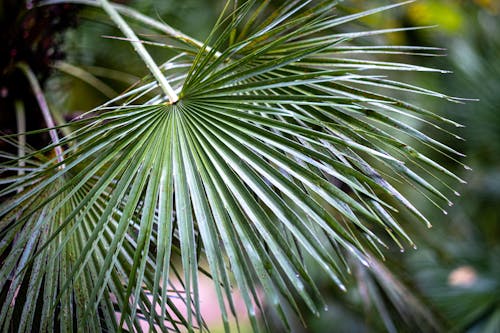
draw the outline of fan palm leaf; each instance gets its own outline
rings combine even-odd
[[[177,55],[158,67],[169,89],[154,76],[144,78],[138,86],[92,111],[94,115],[70,123],[73,132],[57,143],[25,156],[31,161],[57,147],[64,147],[64,155],[38,161],[22,176],[6,179],[0,195],[9,198],[0,207],[3,262],[1,271],[5,298],[0,320],[8,331],[13,313],[23,307],[21,332],[32,329],[35,310],[41,310],[41,330],[84,328],[88,330],[141,330],[142,318],[155,330],[202,327],[198,278],[200,272],[212,278],[226,331],[235,312],[232,284],[241,292],[254,331],[262,330],[256,316],[263,307],[260,289],[265,293],[265,304],[274,308],[286,324],[283,298],[297,313],[302,303],[317,315],[326,307],[310,273],[312,263],[319,266],[341,290],[348,270],[346,254],[369,266],[373,252],[381,254],[388,245],[386,234],[400,247],[415,245],[394,216],[401,207],[429,226],[430,222],[392,185],[402,181],[418,187],[438,206],[449,201],[446,194],[422,177],[423,172],[439,178],[461,179],[409,145],[413,139],[453,157],[461,154],[421,132],[414,121],[442,126],[458,124],[409,103],[389,96],[390,91],[423,94],[453,101],[457,99],[385,77],[384,72],[443,71],[402,63],[348,58],[380,52],[426,54],[435,49],[411,47],[357,47],[349,45],[354,39],[396,31],[400,29],[337,34],[331,30],[357,19],[398,5],[388,6],[350,16],[334,16],[335,1],[291,1],[267,14],[268,1],[247,1],[231,11],[229,2],[204,45],[178,34],[171,35]],[[180,275],[183,291],[173,290],[171,275]],[[171,302],[176,295],[185,298],[185,313]],[[2,168],[7,171],[17,165],[18,158],[9,158]],[[15,294],[21,286],[29,286],[24,302]]]

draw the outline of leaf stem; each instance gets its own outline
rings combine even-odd
[[[134,49],[138,54],[146,65],[155,78],[162,89],[169,99],[172,104],[177,102],[179,98],[178,96],[154,61],[152,57],[141,43],[131,43]],[[138,38],[134,32],[117,11],[107,0],[100,0],[102,7],[126,37],[132,40],[138,40]]]
[[[137,11],[132,8],[122,5],[114,3],[109,4],[120,13],[123,15],[163,32],[170,36],[196,47],[200,48],[204,47],[204,43],[193,38],[177,30],[165,23],[154,19]],[[92,0],[44,0],[37,3],[37,6],[50,5],[64,3],[72,3],[93,6],[99,6],[99,2]],[[209,52],[213,49],[208,46],[205,46],[205,51]],[[215,54],[216,57],[220,57],[221,53],[217,51]]]
[[[49,129],[49,134],[51,138],[52,143],[55,145],[54,149],[57,157],[58,162],[61,163],[60,168],[64,168],[63,152],[57,132],[57,131],[54,127],[56,126],[53,118],[42,90],[38,81],[35,75],[29,66],[25,63],[22,62],[17,64],[17,67],[23,71],[27,78],[30,84],[39,106],[43,116],[46,124]]]

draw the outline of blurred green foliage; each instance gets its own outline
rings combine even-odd
[[[411,331],[500,332],[500,177],[500,26],[500,2],[484,0],[468,1],[422,0],[389,12],[367,18],[363,23],[369,26],[390,28],[404,26],[427,25],[438,26],[423,30],[395,33],[388,36],[390,43],[433,46],[446,49],[447,57],[419,59],[419,64],[450,70],[452,75],[419,78],[424,85],[450,95],[476,99],[463,105],[444,104],[425,97],[419,102],[431,109],[440,108],[446,116],[466,126],[458,132],[466,141],[459,141],[444,136],[439,139],[467,155],[462,161],[471,167],[471,172],[458,166],[457,173],[469,182],[459,189],[461,196],[457,198],[453,207],[448,208],[445,216],[418,193],[413,193],[413,198],[429,214],[434,226],[432,231],[417,230],[419,250],[409,254],[393,255],[391,261],[386,262],[387,267],[407,285],[434,314],[439,327],[425,329],[404,324],[393,329],[403,332]],[[366,316],[370,311],[361,312],[356,316],[348,313],[349,306],[343,306],[341,310],[327,318],[322,318],[323,325],[313,331],[322,332],[333,322],[343,322],[335,332],[373,332],[391,330],[388,326],[382,327],[372,323]],[[388,3],[390,1],[352,1],[343,2],[343,9],[350,11]],[[347,297],[332,296],[338,309]],[[354,310],[362,302],[352,302],[347,298]],[[443,159],[439,155],[429,151],[429,157]],[[449,163],[450,168],[457,168],[457,164]],[[449,161],[438,161],[445,164]],[[351,321],[350,327],[346,322]]]

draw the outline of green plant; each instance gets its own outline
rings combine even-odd
[[[270,1],[228,2],[205,43],[199,42],[158,21],[120,5],[111,4],[106,0],[47,0],[45,4],[68,2],[101,6],[130,42],[152,74],[130,89],[73,122],[41,131],[52,133],[52,143],[41,149],[26,147],[20,157],[3,154],[2,172],[23,171],[2,179],[0,215],[2,304],[0,320],[6,332],[19,324],[19,331],[46,330],[119,331],[123,329],[141,331],[143,320],[157,331],[204,328],[199,307],[198,274],[206,274],[213,280],[226,331],[234,311],[232,284],[241,292],[254,331],[265,330],[256,318],[264,303],[273,309],[287,326],[284,302],[299,314],[302,306],[319,315],[326,307],[309,271],[317,266],[342,290],[352,262],[376,268],[373,273],[382,272],[377,259],[391,242],[402,248],[416,246],[393,215],[402,208],[430,227],[430,222],[396,187],[399,182],[415,185],[437,205],[452,202],[422,175],[428,173],[444,184],[443,177],[461,181],[457,176],[410,146],[416,140],[446,155],[461,156],[456,151],[419,131],[418,123],[429,123],[439,130],[459,124],[389,94],[399,92],[422,94],[457,102],[461,100],[386,77],[385,72],[444,71],[404,63],[366,60],[374,54],[427,54],[438,49],[406,46],[356,46],[354,40],[408,28],[359,32],[338,32],[342,26],[365,16],[401,5],[397,4],[347,16],[334,16],[336,1],[287,1],[270,12]],[[153,42],[139,39],[121,14],[168,35],[168,41],[154,45],[172,50],[176,55],[158,66],[144,45]],[[187,305],[183,314],[171,300],[179,296]],[[55,129],[64,129],[68,133],[59,140]],[[171,281],[177,278],[183,284],[180,291]],[[21,63],[20,67],[29,75],[30,69]],[[3,136],[4,141],[13,141],[14,136]]]

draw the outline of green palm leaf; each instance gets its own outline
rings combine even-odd
[[[423,178],[422,173],[461,181],[456,176],[409,145],[413,139],[453,157],[461,154],[423,133],[415,123],[456,124],[426,110],[387,95],[391,91],[406,91],[456,101],[460,100],[387,78],[389,72],[438,70],[408,64],[347,58],[381,52],[428,54],[433,49],[409,47],[390,48],[349,46],[353,39],[391,32],[399,29],[337,34],[332,29],[367,15],[396,6],[388,6],[349,16],[334,16],[335,1],[289,1],[272,13],[266,13],[266,2],[247,1],[231,13],[229,3],[203,46],[175,33],[172,39],[186,45],[181,53],[159,66],[180,99],[172,104],[158,90],[156,81],[147,76],[139,86],[96,109],[99,115],[70,123],[75,130],[59,143],[65,150],[63,163],[57,163],[55,158],[38,161],[25,175],[6,180],[0,195],[8,199],[0,206],[2,247],[2,288],[7,292],[0,315],[6,331],[14,312],[23,310],[21,332],[32,329],[34,312],[41,311],[41,330],[81,328],[90,331],[122,329],[141,331],[142,321],[159,330],[202,327],[198,278],[200,272],[212,277],[226,330],[232,315],[237,317],[232,296],[233,284],[241,293],[254,331],[262,330],[256,316],[263,302],[274,308],[286,324],[283,298],[297,313],[302,303],[317,315],[326,307],[309,271],[317,264],[341,290],[349,269],[345,257],[352,256],[363,265],[370,265],[372,253],[382,253],[389,237],[400,247],[415,245],[393,215],[402,207],[430,226],[430,222],[392,184],[404,181],[420,188],[437,205],[448,203],[447,194]],[[186,312],[172,304],[172,297],[184,292]],[[180,275],[184,291],[173,290],[172,275]],[[29,286],[23,304],[15,292],[22,286]],[[27,156],[31,160],[54,149],[53,145]],[[17,158],[10,158],[2,167],[5,171],[17,164]],[[260,298],[259,290],[264,290],[265,300]],[[13,194],[21,186],[24,191]]]

